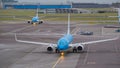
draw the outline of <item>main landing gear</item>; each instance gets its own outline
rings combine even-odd
[[[55,49],[56,54],[57,53],[60,53],[60,56],[64,56],[64,51],[61,51],[57,49]]]

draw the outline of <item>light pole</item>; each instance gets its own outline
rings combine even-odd
[[[120,6],[118,9],[118,23],[120,27]],[[116,31],[116,32],[120,32],[120,28],[119,27]]]
[[[2,9],[3,7],[3,0],[0,0],[1,6]]]

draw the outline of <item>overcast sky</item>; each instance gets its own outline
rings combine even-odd
[[[120,0],[17,0],[20,2],[26,2],[39,3],[49,4],[53,4],[56,3],[54,4],[58,3],[56,4],[66,3],[70,1],[74,2],[85,3],[101,3],[105,4],[108,3],[109,4],[113,2],[113,3],[118,2],[120,2]]]

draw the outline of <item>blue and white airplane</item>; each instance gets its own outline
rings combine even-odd
[[[22,40],[18,40],[16,34],[15,35],[15,40],[18,42],[28,43],[37,44],[44,45],[48,46],[47,49],[48,52],[52,52],[55,51],[57,53],[61,53],[59,54],[64,55],[64,52],[70,50],[68,49],[72,49],[74,53],[75,52],[83,51],[84,50],[84,46],[85,44],[89,44],[101,42],[109,41],[113,40],[117,40],[118,38],[107,39],[94,41],[87,42],[79,43],[72,44],[73,38],[73,36],[70,32],[70,14],[68,14],[68,29],[67,34],[66,34],[59,39],[56,44],[50,43],[37,42],[29,41]]]
[[[32,20],[29,20],[28,23],[34,24],[38,23],[39,24],[43,23],[43,20],[40,20],[38,14],[38,7],[37,9],[36,16],[33,17]]]

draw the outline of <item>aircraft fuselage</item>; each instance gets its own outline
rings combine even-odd
[[[39,21],[39,17],[36,16],[32,18],[32,22],[38,22]]]
[[[73,41],[73,36],[71,34],[67,34],[65,35],[58,40],[57,47],[58,50],[63,51],[67,50],[69,48],[69,44]]]

